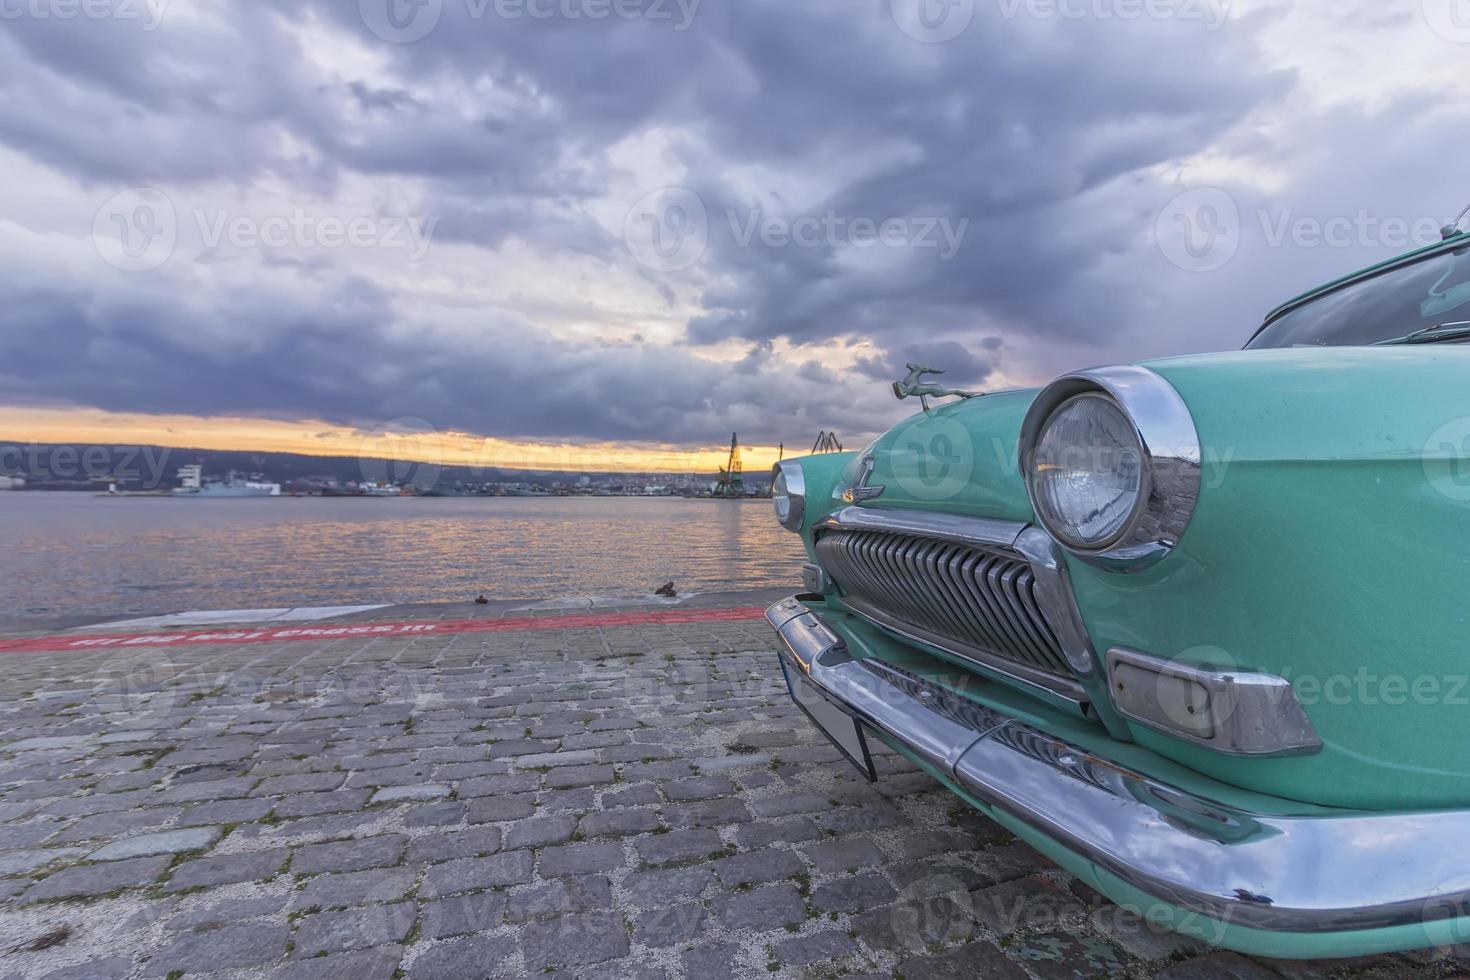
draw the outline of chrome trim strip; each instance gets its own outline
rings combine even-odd
[[[1126,717],[1169,736],[1228,755],[1259,757],[1312,754],[1324,747],[1288,680],[1275,675],[1250,671],[1214,670],[1183,662],[1168,660],[1123,647],[1113,647],[1106,653],[1113,705]],[[1179,724],[1170,724],[1164,708],[1164,719],[1149,716],[1150,708],[1157,708],[1159,689],[1134,691],[1123,685],[1118,667],[1130,666],[1196,686],[1208,702],[1198,708],[1201,722],[1210,722],[1211,737],[1198,737]]]
[[[1190,409],[1172,385],[1154,371],[1138,366],[1118,366],[1093,369],[1063,376],[1046,386],[1033,402],[1023,422],[1018,450],[1021,471],[1038,517],[1045,524],[1044,512],[1034,504],[1033,479],[1036,469],[1034,455],[1047,420],[1062,403],[1079,394],[1099,391],[1111,397],[1128,417],[1140,442],[1145,462],[1140,505],[1119,538],[1105,547],[1089,550],[1062,543],[1073,555],[1110,571],[1131,572],[1145,569],[1168,555],[1177,544],[1190,523],[1200,492],[1202,454],[1198,435]]]
[[[1470,888],[1443,868],[1444,856],[1459,853],[1470,830],[1470,811],[1395,813],[1344,811],[1280,815],[1255,813],[1228,806],[1163,783],[892,666],[848,657],[843,641],[812,611],[789,618],[785,599],[768,612],[788,653],[798,661],[814,647],[826,648],[804,666],[812,683],[843,709],[944,774],[973,797],[1023,823],[1152,897],[1224,922],[1266,931],[1318,934],[1425,924],[1470,914]]]
[[[799,463],[792,461],[780,461],[772,467],[772,487],[774,488],[777,477],[784,475],[789,503],[789,509],[786,519],[781,519],[779,508],[777,512],[778,523],[788,530],[795,532],[801,532],[805,516],[806,489],[803,470]]]
[[[1027,528],[1026,523],[893,508],[868,508],[848,506],[832,514],[817,525],[815,529],[872,530],[905,533],[964,544],[1012,549],[1018,536]]]

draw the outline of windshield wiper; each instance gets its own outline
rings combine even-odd
[[[1409,333],[1403,336],[1377,342],[1373,346],[1445,343],[1470,340],[1470,321],[1454,321],[1432,325]]]

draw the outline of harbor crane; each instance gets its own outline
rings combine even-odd
[[[730,452],[726,466],[720,468],[720,475],[713,489],[713,496],[725,498],[736,498],[745,496],[742,466],[737,433],[732,433]]]

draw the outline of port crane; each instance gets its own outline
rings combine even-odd
[[[717,497],[730,498],[744,497],[745,492],[740,451],[737,433],[732,433],[730,452],[726,466],[720,468],[720,475],[713,489],[713,495]]]

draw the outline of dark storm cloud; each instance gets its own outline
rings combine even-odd
[[[921,44],[898,29],[886,0],[704,2],[685,31],[668,21],[476,18],[468,0],[444,0],[436,28],[415,43],[387,44],[368,29],[356,0],[268,0],[210,6],[211,17],[172,17],[150,33],[126,24],[0,20],[0,141],[85,182],[248,185],[266,177],[321,189],[353,176],[423,179],[439,242],[496,248],[514,239],[550,263],[570,254],[654,283],[668,299],[692,288],[701,310],[686,323],[687,347],[553,341],[530,320],[492,310],[483,340],[466,341],[421,321],[412,295],[326,268],[313,289],[240,288],[184,274],[124,288],[113,278],[0,296],[0,375],[6,395],[33,400],[63,394],[77,403],[118,410],[315,417],[353,423],[410,415],[473,432],[514,437],[711,441],[738,424],[751,438],[775,440],[792,428],[858,430],[885,422],[881,385],[914,359],[949,367],[948,381],[979,385],[1001,366],[1007,333],[1099,343],[1136,328],[1151,299],[1145,284],[1119,280],[1109,263],[1135,250],[1168,191],[1151,176],[1155,165],[1204,150],[1254,108],[1282,96],[1291,80],[1259,69],[1252,45],[1269,23],[1241,18],[1214,32],[1192,21],[1025,23],[979,3],[971,27],[948,44]],[[615,148],[648,133],[667,137],[663,154],[708,211],[709,242],[699,262],[675,273],[643,270],[588,211],[613,185]],[[320,21],[354,37],[392,67],[369,81],[340,79],[296,29]],[[878,350],[843,378],[823,362],[823,343],[857,336]],[[729,341],[749,349],[744,360],[722,366],[696,356],[699,346]],[[887,242],[866,241],[854,221],[904,223]],[[803,218],[821,225],[814,237],[793,244],[791,230]],[[549,378],[555,395],[526,395]]]

